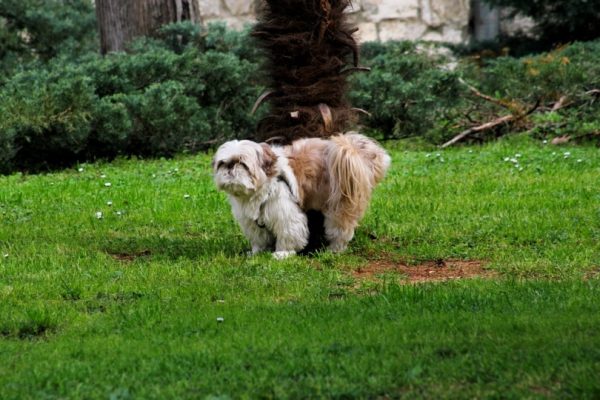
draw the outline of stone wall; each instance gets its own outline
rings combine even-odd
[[[353,0],[353,8],[347,10],[360,29],[357,35],[361,41],[400,39],[440,41],[457,43],[466,41],[469,36],[468,28],[470,13],[470,0]],[[204,23],[217,20],[225,21],[231,28],[240,29],[245,24],[255,22],[255,1],[249,0],[199,0]]]

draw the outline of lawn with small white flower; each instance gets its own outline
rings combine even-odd
[[[557,147],[520,138],[490,145],[438,151],[405,150],[401,144],[387,144],[394,159],[390,173],[374,193],[372,205],[346,255],[319,254],[276,261],[268,254],[248,258],[249,245],[232,217],[224,195],[216,191],[211,179],[210,155],[151,161],[131,160],[81,165],[60,173],[0,177],[0,399],[75,398],[87,399],[170,398],[543,398],[600,398],[600,153],[595,147]],[[431,272],[465,260],[483,266],[479,277],[408,283],[411,269],[430,264]]]

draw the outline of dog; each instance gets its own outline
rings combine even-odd
[[[306,214],[300,209],[297,182],[285,156],[279,150],[264,143],[260,144],[246,140],[225,142],[217,151],[213,160],[214,179],[218,189],[227,193],[235,217],[252,246],[252,254],[274,249],[273,256],[278,259],[284,259],[303,249],[308,242],[309,233]]]
[[[332,252],[341,252],[345,250],[368,206],[373,189],[384,177],[391,163],[391,159],[384,149],[373,140],[354,131],[324,139],[314,138],[297,140],[290,145],[281,147],[244,140],[227,142],[218,149],[213,160],[214,179],[218,188],[228,194],[234,215],[252,246],[252,254],[275,247],[275,258],[285,258],[301,250],[308,242],[309,232],[305,213],[314,210],[323,213],[325,237]]]

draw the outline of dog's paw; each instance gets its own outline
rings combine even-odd
[[[278,260],[282,260],[292,256],[296,254],[296,252],[294,251],[277,251],[272,253],[273,257]]]
[[[334,253],[339,253],[344,252],[347,248],[347,243],[343,242],[332,242],[334,243],[330,243],[328,247],[328,250]]]
[[[251,252],[248,253],[248,256],[253,256],[258,254],[267,250],[266,248],[259,246],[253,246]]]

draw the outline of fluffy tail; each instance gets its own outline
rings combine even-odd
[[[384,176],[391,163],[391,159],[384,149],[374,141],[362,135],[350,132],[346,134],[335,136],[330,139],[327,154],[327,164],[330,174],[330,181],[331,192],[329,198],[329,209],[332,210],[344,220],[356,223],[364,215],[370,199],[373,188]]]

